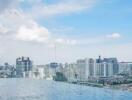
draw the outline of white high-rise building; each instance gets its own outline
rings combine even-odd
[[[69,64],[65,64],[65,66],[63,72],[68,81],[70,82],[78,80],[78,75],[79,75],[77,67],[77,64],[76,63],[73,63]]]
[[[85,58],[87,59],[83,59],[77,60],[77,66],[80,80],[88,80],[89,77],[93,77],[94,75],[94,74],[95,60],[91,58]]]
[[[132,75],[132,62],[120,62],[118,63],[119,67],[119,73],[127,73],[131,75]]]
[[[114,75],[118,74],[118,66],[117,59],[115,58],[105,58],[102,60],[100,56],[99,57],[96,61],[95,67],[94,71],[95,69],[94,73],[95,71],[94,76],[95,77],[110,77]]]
[[[97,77],[108,77],[113,76],[113,64],[111,63],[101,62],[103,63],[96,63],[95,68],[95,72],[94,76]]]
[[[34,65],[32,71],[32,72],[29,78],[40,79],[45,79],[46,75],[45,70],[46,66],[44,65]]]

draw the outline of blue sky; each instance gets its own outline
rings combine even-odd
[[[132,15],[132,1],[130,0],[80,0],[21,0],[0,0],[0,34],[1,42],[0,44],[1,48],[0,52],[1,58],[1,63],[7,62],[14,63],[17,56],[28,56],[32,58],[36,64],[44,64],[54,60],[54,46],[56,43],[57,49],[57,62],[73,62],[79,58],[91,57],[95,58],[99,55],[102,55],[104,57],[117,57],[121,61],[132,61],[132,52],[131,54],[132,46],[132,19],[131,21]]]
[[[123,35],[127,38],[129,38],[132,32],[130,28],[131,28],[132,22],[131,17],[132,19],[131,9],[132,9],[130,0],[125,1],[123,0],[114,0],[110,2],[111,1],[100,0],[93,6],[95,7],[90,8],[90,10],[85,9],[84,11],[80,11],[75,13],[66,14],[51,16],[47,20],[47,18],[38,19],[40,24],[44,25],[50,29],[51,27],[51,32],[54,27],[54,26],[59,29],[60,27],[64,28],[68,29],[67,30],[72,28],[72,30],[65,33],[66,32],[62,32],[58,35],[67,35],[68,33],[68,37],[70,35],[74,37],[78,36],[83,38],[83,36],[97,36],[110,34],[114,32],[117,32]],[[52,2],[52,1],[53,0],[49,1]]]

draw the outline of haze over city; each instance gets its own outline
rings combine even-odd
[[[56,46],[56,62],[73,62],[77,60],[75,59],[88,57],[89,58],[97,58],[99,54],[105,57],[117,57],[121,61],[132,61],[132,52],[131,54],[132,46],[132,39],[131,41],[132,33],[131,27],[132,25],[132,14],[131,9],[132,9],[131,5],[132,1],[128,0],[80,0],[22,0],[0,0],[0,41],[1,39],[0,46],[0,63],[8,62],[14,64],[17,57],[24,56],[29,56],[33,60],[35,64],[45,64],[55,60],[55,44]]]

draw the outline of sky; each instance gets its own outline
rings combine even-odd
[[[83,58],[97,58],[100,54],[102,57],[117,57],[119,61],[132,61],[132,4],[132,0],[0,0],[0,64],[4,64],[5,61],[11,64],[15,64],[16,58],[22,56],[29,57],[33,60],[34,64],[44,64],[55,61],[64,63],[65,62],[74,62],[78,59]]]

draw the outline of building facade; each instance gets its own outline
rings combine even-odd
[[[28,77],[30,72],[31,72],[33,64],[33,62],[28,58],[30,57],[21,57],[20,59],[20,57],[16,59],[16,77],[20,78],[21,77]]]
[[[83,59],[77,60],[77,64],[78,74],[79,77],[77,77],[81,79],[79,80],[88,80],[89,77],[93,77],[94,76],[94,72],[95,68],[94,70],[95,64],[95,60],[91,58],[85,58],[87,59]]]
[[[132,62],[120,62],[118,63],[119,67],[119,74],[127,74],[132,75]]]

